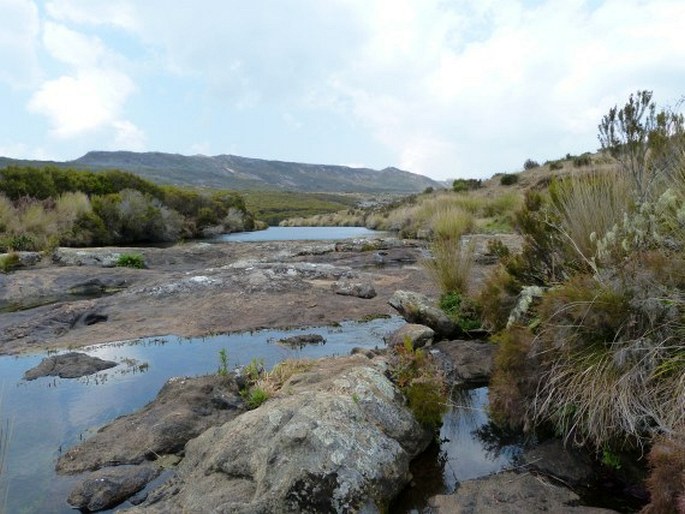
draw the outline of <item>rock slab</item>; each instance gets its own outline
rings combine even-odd
[[[425,325],[434,330],[437,338],[442,339],[449,338],[459,333],[459,327],[448,317],[446,313],[433,304],[425,295],[409,291],[397,290],[390,299],[389,303],[407,322]]]
[[[111,368],[117,366],[116,362],[104,360],[99,358],[90,356],[84,353],[76,352],[68,352],[68,353],[52,356],[45,359],[37,366],[26,371],[24,374],[24,380],[33,380],[41,377],[54,376],[62,378],[78,378]]]
[[[278,394],[259,407],[219,427],[212,428],[188,443],[176,477],[151,493],[143,504],[129,512],[174,512],[197,513],[211,512],[292,514],[297,513],[339,513],[356,512],[379,513],[387,503],[410,479],[409,462],[429,445],[430,435],[417,422],[405,406],[403,396],[385,376],[387,366],[382,358],[370,360],[360,355],[344,358],[320,360],[312,369],[289,378]]]
[[[391,347],[404,345],[407,339],[410,341],[413,349],[420,348],[432,344],[435,334],[434,330],[424,325],[408,323],[386,337],[386,344]]]
[[[487,342],[477,341],[453,340],[455,341],[442,341],[431,348],[435,356],[441,364],[447,379],[451,384],[459,386],[464,385],[482,385],[488,383],[493,370],[494,356],[496,349],[496,345]]]

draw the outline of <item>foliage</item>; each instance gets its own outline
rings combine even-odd
[[[440,298],[439,306],[459,327],[463,332],[467,332],[481,328],[480,315],[480,307],[470,298],[462,295],[455,291],[442,294]]]
[[[444,294],[452,292],[465,293],[468,287],[468,281],[473,263],[473,244],[463,243],[459,240],[449,239],[437,239],[430,244],[431,258],[423,261],[424,266]]]
[[[18,255],[13,252],[11,252],[0,256],[0,272],[7,273],[18,267],[20,265],[21,261]]]
[[[524,163],[523,168],[524,170],[528,170],[536,168],[540,166],[541,165],[537,162],[531,159],[527,159]]]
[[[563,169],[564,165],[562,161],[556,160],[558,161],[553,161],[549,163],[549,166],[550,170],[559,170]]]
[[[495,269],[486,279],[484,284],[479,293],[476,300],[481,310],[481,322],[484,328],[494,333],[498,332],[506,328],[507,322],[510,314],[516,305],[518,295],[521,290],[521,283],[510,274],[503,265],[499,265]]]
[[[641,511],[645,514],[656,514],[681,512],[685,511],[685,430],[681,429],[676,434],[664,435],[657,437],[648,455],[648,461],[650,472],[646,484],[650,494],[650,504]]]
[[[448,396],[444,375],[432,358],[421,349],[414,349],[410,339],[406,337],[404,344],[393,347],[390,362],[391,377],[407,398],[409,407],[419,423],[428,428],[434,430],[442,424],[442,416],[446,412]]]
[[[454,192],[465,192],[474,190],[482,188],[482,180],[478,179],[467,179],[459,178],[454,180],[452,184],[452,188]]]
[[[118,267],[125,267],[139,269],[145,269],[145,263],[144,258],[141,254],[129,253],[123,253],[117,258],[116,265]]]
[[[269,191],[251,191],[243,193],[247,209],[254,214],[255,218],[271,225],[278,225],[282,220],[300,217],[309,217],[320,214],[329,214],[347,210],[355,206],[358,202],[358,196],[352,195],[325,193],[288,192]]]
[[[254,386],[247,389],[242,390],[241,395],[248,409],[252,410],[257,408],[262,405],[265,401],[269,399],[269,395],[262,387]]]
[[[500,180],[500,184],[504,186],[508,186],[513,185],[517,183],[520,177],[516,174],[510,174],[506,173],[501,175]]]
[[[584,153],[579,156],[574,156],[572,160],[574,167],[580,167],[591,166],[592,162],[591,154],[587,153]]]
[[[622,108],[612,107],[599,124],[599,139],[602,149],[607,151],[617,160],[622,171],[630,177],[638,200],[645,201],[657,183],[672,171],[680,159],[685,141],[685,120],[683,115],[672,110],[657,110],[652,91],[640,90],[630,96],[627,102]]]
[[[228,376],[228,363],[229,359],[227,349],[223,348],[219,350],[219,363],[217,371],[217,374],[221,376]]]

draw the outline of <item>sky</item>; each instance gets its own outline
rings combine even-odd
[[[660,106],[674,106],[685,93],[685,0],[79,0],[0,0],[0,156],[34,159],[73,160],[91,150],[157,151],[193,155],[231,154],[265,159],[378,168],[393,166],[439,179],[486,178],[497,172],[518,171],[528,157],[541,162],[598,148],[597,125],[611,106],[624,104],[630,93],[648,88]]]

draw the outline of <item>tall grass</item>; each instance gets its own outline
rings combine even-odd
[[[443,293],[467,293],[469,280],[473,264],[474,248],[472,244],[464,244],[458,239],[435,239],[430,245],[432,258],[424,260],[424,266],[434,281],[440,288]]]

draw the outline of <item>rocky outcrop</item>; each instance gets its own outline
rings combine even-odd
[[[111,267],[116,266],[117,261],[126,249],[101,248],[83,249],[79,249],[60,247],[53,254],[52,259],[55,264],[66,266],[88,266]]]
[[[141,465],[137,466],[120,466],[102,469],[91,474],[72,490],[67,500],[69,504],[83,512],[94,512],[114,507],[127,499],[145,487],[145,485],[159,475],[160,469],[152,465]]]
[[[390,298],[389,303],[407,322],[420,324],[428,326],[435,331],[437,338],[441,339],[453,337],[459,332],[459,327],[439,308],[425,296],[414,292],[398,290]]]
[[[282,387],[283,392],[261,406],[219,427],[212,428],[188,443],[176,477],[151,493],[145,503],[129,512],[211,512],[258,513],[381,512],[387,503],[410,479],[409,462],[427,446],[431,436],[417,422],[405,406],[403,396],[385,376],[386,364],[381,358],[370,360],[361,356],[317,361],[313,368],[290,378]]]
[[[78,352],[71,352],[52,356],[42,360],[40,364],[24,373],[24,379],[29,380],[33,380],[41,377],[54,376],[62,378],[78,378],[111,368],[117,366],[116,362],[105,360],[82,353]]]
[[[432,344],[435,334],[434,330],[429,327],[422,325],[410,323],[404,325],[394,332],[385,338],[386,344],[391,347],[402,345],[404,345],[407,338],[410,342],[413,349],[420,348]]]
[[[352,296],[364,299],[370,299],[375,297],[377,293],[372,283],[365,281],[352,280],[344,278],[339,280],[334,284],[333,289],[336,294],[347,296]]]
[[[242,404],[235,381],[231,377],[213,376],[192,378],[182,377],[169,379],[155,400],[136,413],[121,417],[101,429],[91,438],[69,450],[59,458],[56,467],[58,473],[70,474],[96,470],[104,467],[128,464],[139,464],[146,460],[154,460],[157,456],[181,451],[188,440],[192,439],[211,426],[219,425],[235,417],[241,410]]]
[[[463,481],[453,495],[439,495],[432,498],[429,503],[436,514],[491,514],[497,512],[505,512],[509,514],[527,514],[539,512],[551,512],[561,514],[609,514],[615,511],[600,508],[580,506],[578,504],[580,498],[570,489],[553,484],[543,478],[527,473],[519,474],[509,471],[479,479]]]
[[[477,341],[453,340],[455,341],[442,341],[432,346],[433,353],[440,363],[450,384],[460,386],[474,386],[488,383],[493,369],[493,364],[496,345],[487,342]]]

